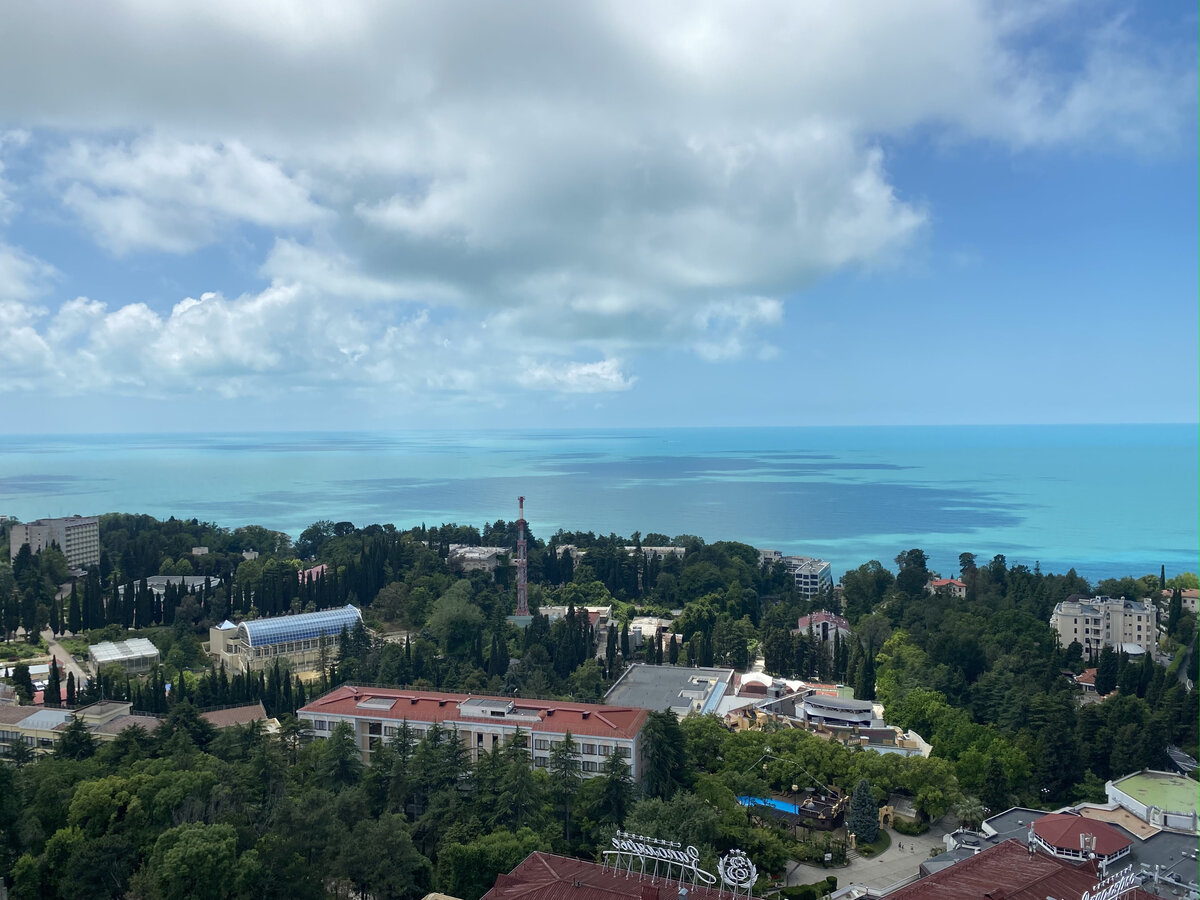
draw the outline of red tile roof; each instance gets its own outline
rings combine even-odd
[[[494,700],[514,704],[513,712],[540,719],[534,724],[524,721],[515,723],[528,730],[598,737],[634,738],[641,730],[650,711],[641,708],[506,697],[343,685],[306,705],[300,712],[378,719],[407,720],[413,722],[480,721],[482,717],[463,714],[458,705],[467,700]],[[360,702],[371,700],[395,699],[392,708],[359,707]]]
[[[1097,672],[1097,668],[1087,668],[1075,678],[1076,683],[1083,685],[1095,685]]]
[[[838,628],[849,631],[850,627],[849,622],[844,618],[839,615],[823,610],[812,614],[800,617],[797,624],[798,630],[803,630],[809,627],[810,621],[815,626],[824,623],[828,623]]]
[[[888,900],[1001,900],[1043,900],[1047,897],[1080,897],[1084,891],[1093,891],[1098,880],[1094,869],[1089,866],[1075,866],[1041,851],[1030,856],[1025,845],[1015,840],[1009,840],[928,876],[913,884],[888,895]],[[1122,895],[1121,900],[1156,900],[1152,895],[1139,888]]]
[[[1055,813],[1043,816],[1034,823],[1034,832],[1046,843],[1059,849],[1080,851],[1080,835],[1090,834],[1095,836],[1095,851],[1097,855],[1107,857],[1132,845],[1132,840],[1105,823],[1066,813]]]
[[[946,586],[953,586],[965,589],[966,587],[965,583],[957,579],[951,579],[943,578],[930,581],[930,586],[934,588]]]
[[[510,873],[498,876],[495,884],[480,900],[674,900],[678,897],[679,883],[636,873],[615,872],[595,863],[534,851]],[[687,883],[688,897],[692,900],[717,900],[721,896],[729,900],[730,894],[719,895],[716,890]]]

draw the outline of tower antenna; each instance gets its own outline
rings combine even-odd
[[[516,571],[516,589],[517,593],[516,616],[521,617],[529,616],[527,596],[527,556],[526,523],[523,510],[524,496],[519,496],[519,517],[516,524],[518,528]]]

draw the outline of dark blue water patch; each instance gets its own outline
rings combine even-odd
[[[88,489],[85,485],[89,479],[79,476],[64,474],[29,474],[25,475],[0,477],[0,497],[14,497],[24,495],[55,495],[66,492],[73,494],[95,493],[96,488]]]
[[[703,480],[707,479],[769,475],[776,476],[810,476],[856,471],[907,471],[918,467],[882,462],[851,462],[827,458],[820,461],[778,461],[762,459],[759,455],[717,458],[692,456],[645,456],[623,459],[588,462],[586,467],[564,465],[570,461],[557,454],[531,460],[530,466],[539,471],[607,479],[620,478],[628,483]]]
[[[192,501],[189,508],[237,521],[275,522],[278,529],[310,512],[309,522],[332,515],[362,524],[381,522],[406,527],[420,523],[458,520],[467,525],[515,517],[517,494],[527,495],[527,516],[535,533],[543,538],[559,528],[628,534],[634,531],[696,534],[709,540],[740,539],[763,532],[784,536],[790,541],[833,541],[903,533],[965,535],[1022,524],[1026,507],[989,492],[901,484],[767,481],[691,483],[685,487],[648,481],[615,484],[598,477],[547,477],[497,476],[448,480],[389,478],[331,482],[324,490],[274,491],[230,501]]]

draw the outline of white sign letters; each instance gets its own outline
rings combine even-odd
[[[1140,879],[1131,866],[1105,880],[1098,883],[1093,891],[1085,891],[1080,900],[1116,900],[1123,894],[1139,885]]]

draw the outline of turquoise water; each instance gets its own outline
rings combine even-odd
[[[756,805],[771,807],[783,812],[789,813],[793,815],[799,815],[799,804],[792,803],[771,798],[760,798],[748,796],[738,796],[738,802],[742,805],[748,807]]]
[[[0,513],[26,518],[119,511],[204,518],[226,526],[255,523],[296,534],[316,519],[412,524],[483,523],[516,517],[516,497],[526,495],[526,515],[534,535],[545,538],[559,528],[628,534],[635,530],[726,539],[829,559],[837,575],[872,558],[888,563],[902,550],[921,546],[944,575],[956,570],[958,553],[967,551],[1060,572],[1073,565],[1087,577],[1198,570],[1198,445],[1196,425],[1059,427],[762,428],[560,431],[42,436],[0,436]]]

